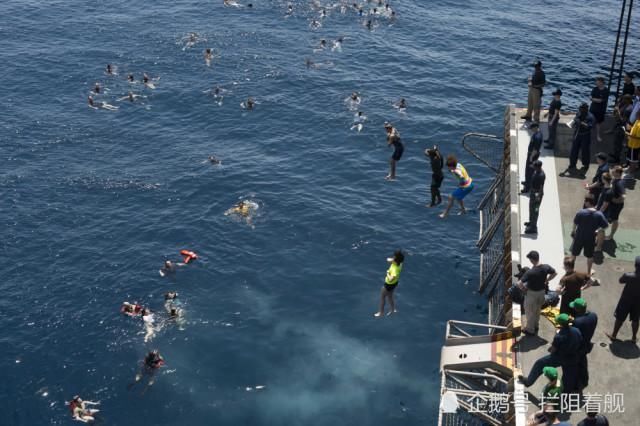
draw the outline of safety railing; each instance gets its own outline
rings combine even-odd
[[[488,300],[489,323],[494,324],[504,324],[508,321],[505,316],[508,310],[506,305],[505,270],[504,272],[505,256],[510,256],[510,252],[505,252],[505,222],[508,218],[509,211],[508,158],[509,143],[506,132],[504,138],[480,133],[468,133],[463,136],[462,143],[463,147],[482,163],[495,172],[495,178],[478,205],[477,210],[479,212],[480,226],[477,246],[480,252],[480,277],[479,292],[486,295]]]

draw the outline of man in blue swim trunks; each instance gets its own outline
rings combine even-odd
[[[449,197],[447,206],[444,212],[440,214],[440,218],[446,218],[453,204],[454,198],[460,203],[460,215],[467,213],[463,202],[464,197],[472,191],[473,187],[473,182],[463,165],[459,163],[457,159],[453,154],[448,155],[446,164],[449,170],[459,181],[458,187]]]
[[[389,146],[393,145],[394,151],[391,157],[390,162],[390,173],[384,179],[391,180],[395,180],[396,176],[396,163],[401,159],[404,149],[404,147],[401,141],[399,132],[389,123],[387,121],[384,125],[387,135],[387,142]]]

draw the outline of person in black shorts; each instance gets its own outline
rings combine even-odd
[[[389,123],[385,123],[384,127],[387,133],[387,142],[389,146],[393,145],[394,151],[391,157],[390,162],[390,173],[384,179],[391,180],[395,180],[396,176],[396,163],[401,159],[404,149],[404,147],[401,141],[399,132]]]
[[[432,173],[432,178],[430,187],[431,195],[431,202],[427,207],[433,207],[442,202],[442,198],[440,192],[441,185],[444,178],[443,171],[444,161],[442,155],[439,151],[437,146],[434,145],[433,148],[427,149],[425,151],[425,156],[429,157]]]
[[[605,238],[612,241],[619,225],[619,216],[624,207],[625,193],[626,191],[623,178],[622,179],[623,169],[621,166],[616,166],[610,171],[613,179],[612,182],[610,202],[606,210],[606,216],[611,226],[610,235]]]
[[[598,142],[602,142],[600,131],[601,124],[604,120],[606,111],[609,94],[609,90],[605,85],[605,78],[600,76],[596,78],[596,87],[593,88],[591,94],[591,105],[589,110],[594,116],[596,120],[595,130]]]
[[[596,245],[596,234],[598,239],[603,238],[603,229],[607,227],[608,223],[603,213],[595,209],[595,202],[592,197],[586,197],[584,201],[585,208],[578,211],[574,218],[574,223],[572,232],[573,242],[571,246],[571,253],[573,261],[582,251],[587,259],[587,275],[591,277],[593,262],[593,257]],[[598,240],[599,248],[601,245]]]
[[[635,273],[624,273],[618,282],[625,285],[614,314],[615,318],[614,328],[612,333],[604,333],[612,340],[617,340],[617,335],[623,323],[628,317],[632,324],[632,342],[637,342],[637,336],[640,318],[640,256],[635,257]]]

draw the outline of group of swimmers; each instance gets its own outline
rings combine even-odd
[[[99,82],[96,82],[87,99],[88,106],[93,109],[103,109],[111,111],[117,111],[119,107],[102,100],[97,100],[97,98],[105,95],[109,89],[102,87]],[[145,88],[152,89],[152,90],[156,88],[155,81],[159,80],[159,77],[153,79],[149,77],[147,73],[143,73],[141,82]],[[117,102],[124,101],[135,102],[137,99],[146,97],[143,95],[134,93],[131,89],[126,95],[116,99]],[[105,70],[105,74],[110,77],[117,76],[117,66],[111,64],[107,64]],[[133,74],[129,73],[127,76],[127,82],[131,85],[138,83]]]

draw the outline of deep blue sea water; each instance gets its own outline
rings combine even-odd
[[[617,2],[418,1],[395,1],[396,22],[380,19],[370,32],[356,14],[331,9],[318,30],[308,26],[317,13],[308,2],[294,2],[294,16],[284,19],[287,2],[255,0],[253,9],[224,8],[221,1],[96,2],[4,1],[0,15],[0,242],[2,246],[0,357],[2,425],[70,424],[66,401],[76,394],[101,402],[100,424],[197,425],[393,425],[436,424],[439,384],[439,354],[446,319],[486,320],[485,303],[476,293],[479,257],[474,245],[479,223],[475,214],[441,220],[426,205],[430,174],[421,150],[435,143],[459,156],[477,183],[467,201],[472,208],[492,178],[490,171],[462,150],[459,140],[467,130],[500,134],[505,103],[526,101],[526,78],[536,57],[544,62],[551,88],[562,87],[570,107],[587,98],[594,76],[608,67],[617,23]],[[178,290],[187,316],[184,330],[168,325],[145,345],[141,322],[118,314],[121,302],[139,300],[162,315],[163,293]],[[408,253],[397,297],[399,314],[379,321],[373,318],[388,257],[399,246]],[[158,348],[168,363],[145,395],[126,389],[147,349]],[[389,155],[382,124],[387,119],[398,127],[407,146],[394,183],[384,181]],[[183,247],[197,251],[201,258],[167,280],[156,272],[165,258],[175,258]],[[233,203],[250,196],[261,204],[254,228],[223,214]],[[360,91],[367,121],[361,134],[349,130],[354,116],[342,100],[353,91]],[[119,106],[119,111],[91,110],[85,101],[96,81],[109,91],[95,98]],[[332,40],[344,35],[343,52],[312,52],[322,38]],[[143,72],[159,79],[155,91],[124,81],[131,71],[139,81]],[[221,107],[205,91],[215,85],[228,89]],[[192,31],[207,39],[185,50],[183,38]],[[131,90],[146,97],[132,104],[115,100]],[[251,95],[259,102],[254,112],[243,111],[238,104]],[[410,106],[404,116],[391,106],[402,96]],[[204,64],[203,50],[210,46],[216,55],[210,68]],[[224,161],[218,168],[202,162],[213,153]],[[305,58],[334,66],[307,70]],[[118,66],[118,76],[104,75],[107,62]],[[455,183],[448,177],[442,190],[449,192]],[[637,52],[638,42],[633,38],[628,52]],[[637,58],[629,57],[630,69],[638,68]]]

